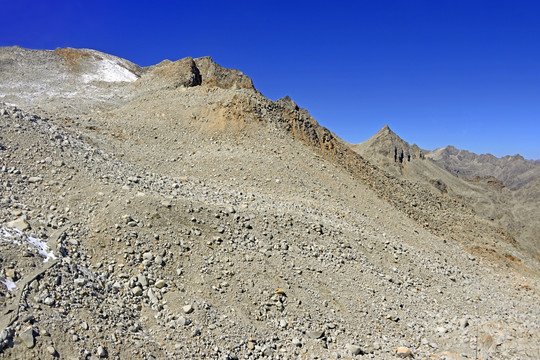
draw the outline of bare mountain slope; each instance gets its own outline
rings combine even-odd
[[[0,278],[1,282],[0,355],[7,358],[108,358],[279,359],[302,358],[437,358],[535,359],[538,342],[539,288],[536,263],[516,249],[496,226],[475,215],[464,203],[388,173],[369,163],[287,98],[274,102],[263,97],[242,74],[208,62],[209,70],[196,59],[184,59],[142,69],[138,81],[117,83],[117,96],[92,102],[83,97],[73,99],[69,108],[59,107],[61,100],[19,99],[19,93],[0,92],[39,114],[4,104],[0,107]],[[0,84],[9,82],[9,74],[3,73]],[[55,255],[44,262],[43,254]]]
[[[388,171],[411,181],[417,182],[428,189],[437,190],[445,197],[459,200],[473,207],[475,212],[487,220],[499,225],[515,238],[522,249],[540,259],[540,222],[536,219],[540,218],[540,196],[538,196],[538,181],[540,177],[531,177],[535,170],[529,162],[519,165],[514,162],[522,163],[522,157],[511,158],[506,156],[506,163],[495,161],[498,172],[488,172],[483,174],[507,174],[520,172],[527,179],[526,186],[518,191],[509,189],[494,176],[476,177],[469,180],[465,177],[457,177],[453,172],[447,171],[441,167],[439,162],[431,161],[431,155],[435,154],[420,149],[415,145],[411,146],[390,130],[388,126],[384,126],[379,132],[365,142],[351,146],[354,150]],[[474,154],[466,152],[459,153],[477,159]],[[495,158],[491,156],[483,156],[487,158]],[[466,162],[460,155],[461,161]]]

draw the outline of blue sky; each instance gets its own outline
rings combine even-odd
[[[530,159],[540,159],[540,1],[415,0],[389,1],[171,1],[38,1],[18,0],[3,3],[0,46],[16,45],[38,49],[52,49],[59,47],[93,48],[125,58],[142,66],[152,65],[166,58],[173,60],[189,56],[196,57],[209,55],[222,66],[240,69],[252,78],[257,89],[272,100],[288,95],[309,111],[319,122],[352,144],[364,141],[386,124],[407,141],[429,150],[450,144],[477,153],[491,153],[497,156],[520,154]]]

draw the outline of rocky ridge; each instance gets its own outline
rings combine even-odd
[[[385,172],[355,153],[289,99],[272,102],[237,79],[212,74],[193,60],[181,60],[165,78],[189,80],[177,86],[142,81],[160,66],[141,70],[140,80],[118,83],[120,97],[91,103],[75,97],[71,107],[58,108],[59,100],[27,102],[28,110],[4,103],[0,111],[0,195],[1,242],[2,319],[10,317],[0,333],[4,358],[247,358],[434,358],[536,358],[538,339],[538,282],[533,262],[507,241],[497,227],[484,222],[462,203]],[[29,239],[42,239],[58,258],[46,261]],[[0,79],[0,96],[18,101],[19,93],[4,90],[11,81],[5,74]],[[203,83],[209,72],[225,86]],[[193,62],[201,75],[200,85],[194,73]]]
[[[459,177],[470,179],[480,178],[493,177],[499,180],[507,187],[513,190],[517,189],[540,177],[540,166],[537,161],[527,160],[520,155],[508,156],[498,158],[490,154],[486,154],[478,155],[465,150],[461,150],[451,146],[448,146],[427,152],[426,157],[430,158],[441,167]]]

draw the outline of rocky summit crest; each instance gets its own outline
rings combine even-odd
[[[423,159],[424,157],[423,151],[416,145],[411,145],[409,144],[392,131],[388,125],[384,125],[377,133],[363,143],[352,145],[352,148],[357,152],[369,158],[378,162],[389,163],[393,163],[398,170],[404,165],[402,164],[409,162],[414,159]]]

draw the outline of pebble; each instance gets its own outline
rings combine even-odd
[[[324,335],[324,331],[320,330],[308,330],[310,331],[306,331],[306,335],[310,338],[315,339],[319,339],[323,337]]]
[[[7,226],[10,228],[14,228],[20,231],[25,231],[30,229],[30,225],[29,224],[26,220],[24,216],[9,222],[8,221]]]
[[[40,177],[30,177],[29,179],[28,177],[28,182],[31,183],[37,183],[42,181],[42,178]]]
[[[347,345],[347,350],[348,350],[350,354],[355,355],[359,355],[363,353],[362,349],[360,346],[352,344],[348,344],[350,345]]]
[[[184,312],[184,313],[188,314],[194,311],[194,309],[191,304],[189,304],[184,306],[183,305],[182,309]]]
[[[143,291],[141,287],[137,286],[135,287],[131,290],[132,292],[135,296],[139,296],[143,294]]]
[[[412,352],[409,348],[405,347],[397,347],[395,351],[397,356],[401,358],[412,358],[413,356]]]
[[[96,353],[98,357],[102,358],[106,358],[108,356],[108,352],[107,351],[103,346],[99,346],[97,349]]]
[[[47,351],[50,355],[55,356],[57,354],[56,349],[52,346],[48,345],[50,346],[47,346]]]

